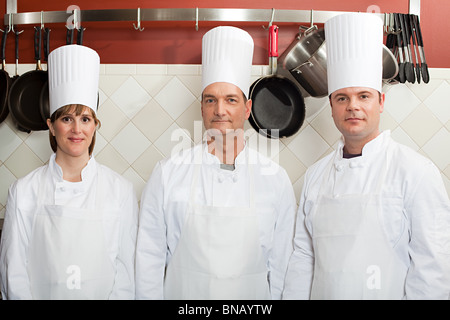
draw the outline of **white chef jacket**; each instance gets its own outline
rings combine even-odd
[[[32,299],[29,279],[27,271],[27,253],[32,232],[38,193],[40,187],[40,181],[45,181],[47,190],[53,190],[46,195],[45,204],[52,205],[65,205],[80,208],[94,204],[97,185],[97,173],[100,169],[102,178],[99,186],[106,189],[104,193],[106,198],[102,209],[105,216],[103,223],[106,249],[116,272],[113,288],[109,299],[135,299],[134,267],[138,214],[138,203],[132,184],[120,175],[108,168],[96,162],[93,156],[82,171],[82,182],[72,182],[64,181],[62,169],[55,161],[55,153],[50,159],[48,164],[37,169],[12,184],[9,190],[0,249],[1,292],[3,299]],[[39,178],[47,166],[47,174],[43,179]]]
[[[394,141],[387,130],[365,145],[362,151],[362,156],[348,159],[342,157],[344,144],[343,139],[335,151],[317,162],[307,170],[298,210],[294,243],[294,251],[289,263],[283,299],[309,299],[314,270],[314,249],[312,243],[313,228],[311,216],[324,175],[331,161],[335,161],[325,187],[329,194],[335,196],[350,194],[365,194],[374,190],[385,161],[387,145],[393,145],[393,157],[388,165],[388,169],[382,193],[382,206],[381,223],[387,237],[395,252],[408,269],[405,281],[405,299],[448,299],[450,291],[450,202],[439,171],[431,161],[409,148]]]
[[[292,245],[297,204],[291,183],[285,170],[280,166],[247,146],[236,158],[234,171],[221,169],[219,159],[207,151],[206,144],[199,144],[174,156],[160,161],[155,167],[142,195],[140,206],[139,226],[136,259],[136,299],[163,299],[163,285],[166,267],[175,251],[187,214],[190,192],[195,164],[202,164],[194,201],[201,205],[230,207],[249,206],[249,173],[247,163],[254,165],[254,187],[256,207],[259,218],[259,233],[262,250],[266,262],[272,299],[280,299],[289,257],[293,249]]]

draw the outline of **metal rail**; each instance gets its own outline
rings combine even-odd
[[[155,8],[147,9],[143,8],[131,9],[79,10],[80,9],[73,9],[66,11],[48,11],[34,12],[14,13],[10,11],[4,15],[4,25],[17,25],[36,24],[59,23],[76,23],[96,21],[138,21],[138,23],[142,21],[194,21],[197,27],[199,22],[204,21],[250,22],[281,23],[322,23],[337,15],[345,12],[341,11],[288,10],[268,9],[226,9],[204,8]],[[381,19],[383,14],[379,13],[373,13],[380,15]]]

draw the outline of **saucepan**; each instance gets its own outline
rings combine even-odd
[[[304,121],[305,115],[305,106],[303,96],[299,88],[294,82],[287,78],[276,74],[278,51],[278,26],[272,25],[269,29],[269,58],[271,70],[271,74],[261,78],[254,82],[250,88],[250,99],[252,99],[252,108],[249,122],[256,131],[265,136],[271,138],[281,138],[290,136],[296,133],[301,127]]]

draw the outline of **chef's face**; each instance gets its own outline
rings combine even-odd
[[[217,82],[209,85],[203,90],[202,97],[201,108],[204,125],[207,130],[213,129],[218,130],[223,134],[235,133],[238,130],[243,130],[245,121],[249,118],[252,104],[251,100],[247,100],[241,90],[235,85],[224,82]]]
[[[90,154],[89,148],[92,142],[98,122],[92,109],[88,107],[75,105],[69,108],[65,107],[65,111],[52,122],[49,118],[47,121],[50,132],[54,137],[56,141],[56,153],[62,153],[69,156],[76,157],[88,155]]]
[[[366,143],[379,135],[379,128],[380,116],[383,111],[384,106],[385,94],[371,88],[359,87],[348,87],[336,91],[331,94],[330,99],[332,114],[335,124],[338,129],[343,135],[346,140],[350,139]]]

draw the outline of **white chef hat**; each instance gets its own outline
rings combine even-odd
[[[225,82],[233,84],[240,88],[248,98],[251,75],[251,71],[254,45],[252,37],[245,31],[236,27],[224,26],[220,26],[210,30],[203,36],[202,43],[202,91],[209,85],[216,82]]]
[[[346,13],[332,18],[325,23],[325,34],[327,53],[327,70],[328,92],[330,94],[339,89],[349,87],[365,87],[372,88],[380,92],[382,88],[382,72],[383,68],[382,63],[383,39],[383,22],[380,17],[370,13]]]
[[[49,99],[50,116],[59,108],[71,104],[80,104],[91,108],[96,114],[97,108],[100,59],[96,51],[90,48],[80,45],[73,44],[62,46],[52,51],[48,57]]]

